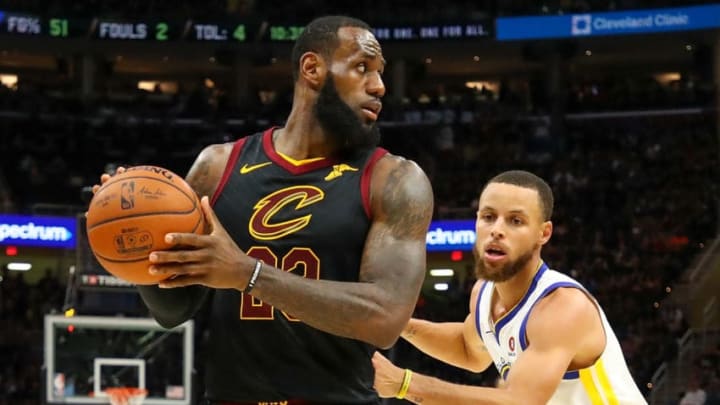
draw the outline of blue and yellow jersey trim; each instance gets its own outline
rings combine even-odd
[[[537,287],[537,285],[543,273],[548,270],[548,266],[541,259],[536,273],[530,285],[521,300],[516,304],[505,314],[498,318],[498,320],[490,323],[496,338],[499,339],[499,334],[503,327],[510,322],[525,304]]]
[[[508,323],[512,320],[517,313],[527,301],[536,288],[539,281],[543,273],[549,268],[542,259],[538,265],[538,270],[523,297],[519,302],[512,307],[510,311],[501,316],[498,320],[494,322],[490,319],[491,331],[495,336],[499,344],[499,331]],[[483,333],[481,329],[480,314],[480,307],[485,290],[488,283],[486,280],[481,287],[476,301],[475,322],[476,328],[481,339],[484,340]]]
[[[593,366],[579,370],[579,378],[590,400],[592,405],[619,405],[619,402],[611,384],[603,364],[601,357]]]
[[[521,347],[524,351],[528,346],[526,329],[528,320],[531,313],[535,305],[542,299],[554,291],[559,288],[577,288],[583,291],[585,291],[583,287],[579,284],[574,282],[566,281],[560,281],[552,284],[545,288],[532,305],[532,306],[527,312],[524,318],[521,323],[519,333],[519,338]]]

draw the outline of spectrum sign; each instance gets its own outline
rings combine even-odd
[[[432,221],[426,237],[426,247],[427,251],[443,251],[464,250],[468,251],[472,249],[476,239],[475,224],[475,220],[445,220],[441,221]]]
[[[74,249],[76,242],[76,219],[71,217],[28,216],[11,215],[0,215],[0,245],[9,245]]]

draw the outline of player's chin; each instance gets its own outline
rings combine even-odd
[[[361,120],[361,123],[363,130],[366,134],[370,134],[376,131],[378,126],[378,121],[373,119],[363,119],[365,120]]]

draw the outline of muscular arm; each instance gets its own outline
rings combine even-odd
[[[358,282],[342,282],[323,280],[310,280],[280,271],[262,271],[252,295],[289,313],[316,328],[338,335],[361,340],[382,348],[390,347],[396,340],[412,313],[424,277],[426,263],[425,244],[426,234],[432,214],[433,198],[430,184],[422,170],[415,163],[393,156],[386,156],[378,161],[371,179],[371,201],[373,220],[365,243]]]
[[[161,289],[156,286],[137,286],[141,297],[158,323],[167,328],[171,328],[180,324],[193,317],[202,304],[208,292],[208,287],[194,285],[188,287],[173,289]],[[186,180],[199,196],[212,196],[219,183],[232,148],[232,143],[219,145],[211,145],[205,148],[198,156],[186,176]]]
[[[482,341],[478,336],[475,326],[475,304],[483,281],[478,281],[473,288],[469,304],[469,314],[463,323],[457,322],[438,323],[412,318],[403,331],[401,336],[425,354],[449,364],[474,372],[479,372],[484,370],[493,362]]]
[[[406,398],[412,402],[426,404],[461,404],[494,405],[498,404],[537,405],[546,404],[556,390],[572,361],[579,356],[597,359],[603,351],[597,346],[598,333],[602,333],[602,328],[597,310],[584,293],[576,289],[558,289],[536,305],[528,322],[527,333],[530,344],[513,365],[510,371],[505,385],[501,388],[474,387],[448,383],[428,376],[414,375]],[[398,381],[402,381],[402,370],[398,370],[400,375],[395,377]],[[396,374],[397,370],[390,370]]]

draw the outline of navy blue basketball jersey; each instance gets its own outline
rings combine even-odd
[[[249,255],[277,268],[305,278],[357,282],[364,244],[371,222],[369,195],[371,171],[375,163],[387,152],[379,147],[344,160],[320,159],[296,163],[278,154],[273,147],[272,137],[273,129],[238,140],[235,144],[221,182],[212,200],[215,213],[236,244]],[[209,343],[209,360],[216,363],[207,369],[206,384],[209,399],[240,401],[280,401],[286,399],[302,399],[319,402],[342,403],[365,403],[377,401],[377,396],[372,388],[374,373],[370,359],[375,348],[366,343],[325,333],[299,321],[292,315],[235,290],[216,290],[212,298]],[[331,313],[333,308],[320,309]]]

